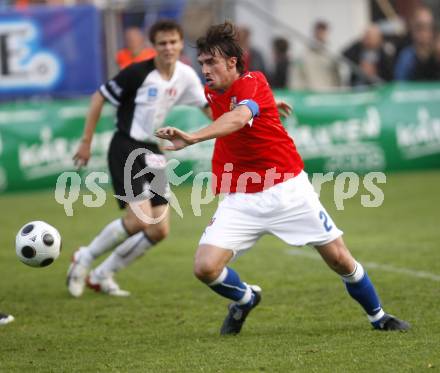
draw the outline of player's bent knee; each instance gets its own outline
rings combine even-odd
[[[160,224],[158,225],[154,225],[148,226],[144,228],[144,232],[154,241],[157,242],[164,240],[169,234],[170,229],[168,224]]]
[[[223,269],[218,265],[212,261],[200,260],[196,260],[194,264],[194,269],[193,269],[195,277],[197,277],[201,282],[209,283],[217,279]]]
[[[198,249],[195,256],[194,267],[194,273],[197,278],[203,282],[209,284],[214,281],[218,279],[222,272],[225,267],[233,256],[233,251],[225,249],[211,245],[201,244]]]
[[[138,223],[137,219],[133,219],[132,217],[128,215],[129,216],[125,216],[122,220],[124,227],[129,235],[133,235],[133,234],[137,233],[142,230],[142,226]]]

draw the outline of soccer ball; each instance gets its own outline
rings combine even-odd
[[[16,253],[20,261],[32,267],[44,267],[50,265],[59,256],[61,248],[61,238],[57,229],[50,225],[42,221],[33,221],[24,225],[17,234],[16,239]]]

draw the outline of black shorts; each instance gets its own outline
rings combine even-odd
[[[108,163],[115,195],[124,197],[123,199],[117,198],[118,203],[121,209],[126,207],[127,203],[140,199],[151,201],[152,206],[164,205],[168,203],[167,197],[169,192],[169,188],[166,174],[166,170],[164,166],[165,159],[157,144],[151,143],[145,143],[134,140],[124,133],[116,131],[111,141],[108,153]],[[142,172],[142,176],[135,178],[135,175]],[[124,175],[124,168],[127,168],[126,172],[127,176]]]

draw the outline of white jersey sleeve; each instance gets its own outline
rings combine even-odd
[[[200,107],[201,108],[207,105],[207,102],[202,84],[197,74],[192,67],[185,65],[182,71],[182,77],[185,81],[185,87],[183,93],[176,104],[177,105],[184,105]]]

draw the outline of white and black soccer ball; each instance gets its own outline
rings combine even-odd
[[[16,253],[20,261],[32,267],[44,267],[49,265],[58,258],[61,248],[61,237],[57,229],[47,223],[40,221],[33,221],[24,225],[18,232],[16,238]]]

